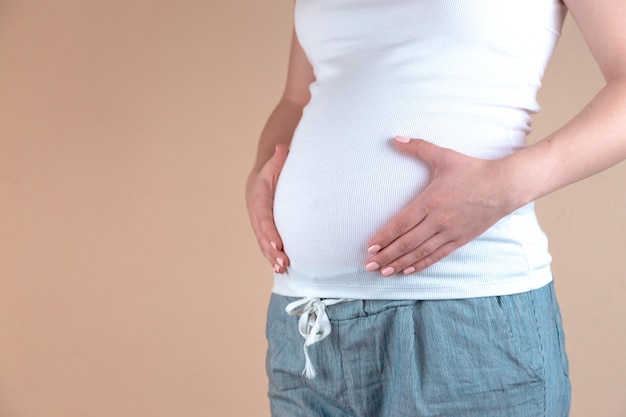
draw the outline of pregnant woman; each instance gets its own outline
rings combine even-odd
[[[547,241],[535,218],[533,200],[626,159],[626,3],[622,0],[446,0],[296,0],[295,25],[285,92],[264,128],[246,193],[251,222],[261,250],[276,272],[267,323],[269,392],[273,416],[391,416],[502,417],[567,416],[569,411],[570,386],[559,311],[553,289]],[[530,146],[525,144],[533,113],[539,110],[535,97],[568,10],[578,23],[608,83],[580,114],[553,134]]]

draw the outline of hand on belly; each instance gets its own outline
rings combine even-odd
[[[485,160],[472,157],[417,139],[412,140],[398,135],[395,142],[399,150],[429,163],[435,169],[432,181],[424,190],[372,238],[368,246],[369,257],[365,262],[367,271],[380,271],[383,276],[391,276],[400,271],[409,274],[422,270],[441,260],[452,252],[480,235],[506,215],[523,205],[512,197],[515,191],[503,159],[495,160]]]
[[[251,174],[248,180],[246,190],[246,200],[250,221],[262,253],[266,257],[277,273],[284,273],[289,263],[289,259],[283,250],[283,243],[274,223],[273,210],[275,191],[278,178],[287,157],[288,147],[283,144],[278,144],[272,157],[266,162],[258,173]]]

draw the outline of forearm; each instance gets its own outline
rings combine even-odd
[[[273,154],[277,144],[282,143],[289,145],[296,127],[302,115],[302,105],[283,98],[274,109],[264,127],[258,144],[256,160],[251,173],[257,173],[265,163],[270,159]]]
[[[577,181],[581,180],[610,167],[626,159],[626,74],[611,80],[585,108],[573,119],[560,129],[544,139],[503,159],[501,166],[502,173],[510,184],[516,184],[509,190],[515,190],[515,194],[512,198],[514,206],[520,206]]]

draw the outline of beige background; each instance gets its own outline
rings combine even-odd
[[[271,269],[257,251],[244,209],[243,186],[254,152],[259,131],[281,91],[291,26],[291,2],[247,0],[217,2],[202,0],[58,0],[50,1],[8,0],[0,5],[0,417],[269,416],[264,371],[264,316],[271,283]],[[550,236],[558,291],[564,316],[574,389],[573,416],[626,417],[626,315],[625,196],[623,183],[625,163],[604,173],[552,195],[538,203],[542,224]],[[573,23],[569,20],[540,95],[544,111],[536,120],[536,139],[573,116],[603,83]]]

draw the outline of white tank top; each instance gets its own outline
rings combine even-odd
[[[541,287],[552,280],[546,237],[538,225],[532,203],[503,218],[485,233],[426,270],[409,275],[399,274],[389,278],[364,270],[369,240],[428,185],[431,175],[428,165],[393,148],[394,135],[421,138],[478,158],[493,159],[504,157],[524,147],[531,123],[530,114],[540,110],[535,98],[548,60],[559,36],[566,10],[560,0],[296,0],[295,17],[296,33],[315,71],[316,80],[311,86],[311,99],[294,134],[288,158],[279,178],[274,205],[275,221],[291,263],[286,275],[275,274],[273,291],[284,296],[377,299],[444,299],[513,294]]]

